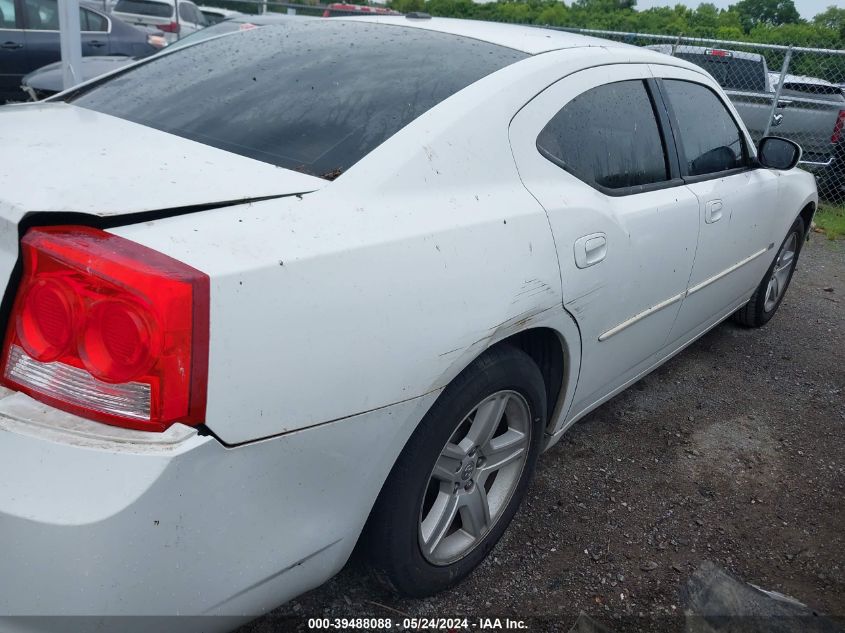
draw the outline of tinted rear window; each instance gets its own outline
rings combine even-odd
[[[115,6],[114,11],[132,14],[160,17],[171,17],[173,14],[173,7],[167,4],[146,0],[119,0]]]
[[[763,92],[767,92],[766,74],[762,60],[741,59],[734,57],[718,57],[700,54],[677,52],[676,57],[689,61],[703,68],[712,75],[722,87],[730,89]]]
[[[488,74],[528,56],[524,53],[476,40],[420,29],[334,20],[305,20],[255,29],[201,43],[155,58],[72,99],[77,105],[119,117],[255,159],[318,176],[334,178],[410,122],[446,98]]]
[[[537,147],[542,154],[589,185],[613,189],[633,187],[664,181],[669,178],[661,134],[658,127],[650,97],[641,79],[601,85],[577,96],[562,108],[540,133],[537,140]]]

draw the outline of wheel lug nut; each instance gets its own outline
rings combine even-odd
[[[474,484],[473,480],[469,479],[471,480],[467,481],[464,487],[464,489],[468,491],[471,490]]]

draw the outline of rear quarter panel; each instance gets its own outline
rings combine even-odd
[[[543,325],[562,331],[572,340],[570,381],[577,376],[579,349],[575,327],[563,310],[557,256],[545,212],[519,181],[509,145],[508,122],[519,107],[549,82],[555,59],[532,58],[498,72],[450,98],[395,135],[331,185],[316,193],[123,227],[114,232],[171,255],[211,275],[211,334],[207,425],[227,443],[237,443],[345,417],[438,391],[491,343],[526,328]]]

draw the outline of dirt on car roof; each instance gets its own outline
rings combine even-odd
[[[362,562],[355,560],[330,582],[241,629],[243,633],[306,627],[307,617],[492,617],[531,618],[531,630],[568,630],[582,610],[614,631],[683,631],[681,587],[703,561],[712,561],[747,582],[794,597],[822,613],[845,617],[845,296],[845,242],[832,242],[816,236],[804,249],[790,289],[776,317],[763,329],[749,330],[725,322],[669,362],[576,424],[559,444],[542,456],[530,491],[510,529],[482,566],[456,588],[427,600],[397,599],[371,578]]]

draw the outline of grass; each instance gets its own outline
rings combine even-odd
[[[831,241],[841,237],[845,237],[845,205],[835,205],[823,202],[820,203],[814,220],[818,228],[822,230]]]

